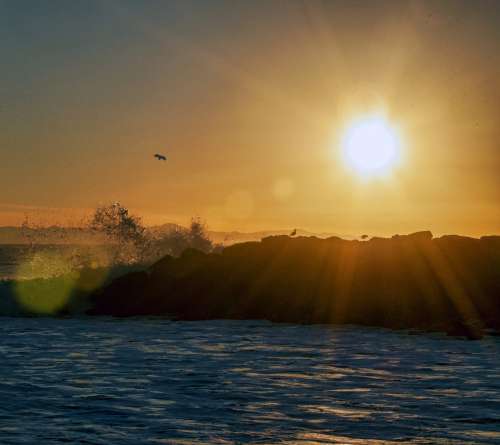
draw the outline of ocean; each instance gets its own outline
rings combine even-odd
[[[293,445],[346,444],[500,444],[500,340],[492,337],[475,343],[437,335],[417,335],[370,328],[274,324],[261,321],[225,321],[179,322],[150,318],[115,319],[107,318],[4,318],[0,319],[0,444],[7,444],[279,444]]]
[[[77,265],[81,264],[83,261],[100,263],[104,261],[107,253],[104,246],[94,245],[52,244],[40,244],[32,246],[25,244],[0,244],[0,279],[19,279],[43,277],[48,277],[71,271]]]
[[[20,265],[23,264],[23,261],[28,260],[30,255],[29,253],[30,249],[28,245],[4,245],[0,244],[0,279],[11,278],[15,278],[18,273]]]

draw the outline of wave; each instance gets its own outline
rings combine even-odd
[[[89,307],[88,296],[98,288],[104,287],[116,278],[131,271],[144,269],[166,255],[178,256],[189,247],[210,253],[216,247],[208,238],[205,224],[197,218],[193,218],[188,228],[167,224],[163,230],[146,228],[140,218],[130,214],[127,208],[118,203],[97,207],[93,216],[79,228],[68,228],[56,225],[45,227],[26,222],[13,233],[22,235],[20,240],[14,237],[11,241],[23,243],[0,245],[0,315],[19,316],[83,314]]]
[[[186,248],[195,248],[204,252],[210,252],[217,248],[209,238],[205,224],[198,218],[193,218],[188,228],[169,224],[154,228],[144,226],[140,217],[130,214],[127,208],[118,202],[98,207],[88,221],[81,223],[81,227],[66,227],[58,225],[44,226],[27,221],[17,228],[6,228],[8,238],[0,242],[0,278],[30,279],[35,278],[50,278],[68,274],[86,268],[92,269],[144,263],[151,264],[166,255],[179,256]]]

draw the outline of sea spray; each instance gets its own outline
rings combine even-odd
[[[152,229],[143,225],[141,218],[130,213],[128,209],[118,202],[96,208],[92,216],[80,221],[79,227],[68,227],[52,222],[48,226],[27,217],[21,227],[23,244],[0,246],[0,315],[52,315],[82,313],[88,308],[87,296],[96,289],[107,284],[117,277],[134,270],[143,270],[165,255],[179,256],[187,248],[193,247],[204,252],[209,252],[218,249],[208,238],[205,224],[198,218],[192,218],[189,228],[172,225],[164,229]]]

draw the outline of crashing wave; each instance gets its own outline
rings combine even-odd
[[[190,227],[169,226],[164,230],[153,230],[144,226],[141,219],[119,203],[113,203],[96,209],[92,217],[79,228],[70,228],[54,225],[44,228],[25,220],[21,228],[24,242],[20,245],[3,246],[0,250],[0,315],[40,315],[81,312],[86,305],[85,296],[114,278],[131,270],[144,268],[166,255],[179,256],[185,249],[193,247],[205,252],[211,251],[216,247],[207,237],[205,225],[197,218],[192,219]],[[75,234],[83,241],[75,244]]]

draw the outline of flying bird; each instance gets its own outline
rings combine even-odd
[[[297,230],[295,228],[290,234],[289,236],[293,237],[294,236],[297,234]]]
[[[154,155],[155,158],[160,161],[166,161],[166,156],[157,153],[157,154]]]

